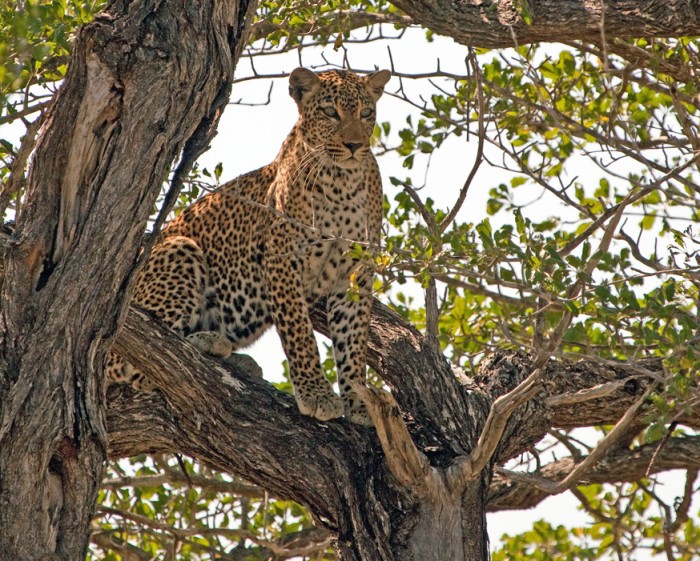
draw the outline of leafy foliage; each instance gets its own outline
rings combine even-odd
[[[473,51],[469,71],[463,75],[435,72],[420,99],[398,90],[409,114],[404,123],[382,122],[375,131],[380,150],[403,163],[402,177],[392,177],[385,199],[386,236],[373,253],[380,275],[375,289],[387,303],[421,330],[434,329],[446,355],[456,365],[472,371],[486,354],[500,348],[518,348],[573,359],[585,356],[605,364],[622,359],[635,367],[642,358],[662,358],[666,375],[658,384],[644,429],[633,442],[661,442],[675,429],[678,416],[697,396],[700,265],[700,178],[697,164],[699,116],[697,75],[700,55],[694,39],[617,40],[604,50],[594,44],[534,45],[499,51]],[[141,457],[112,464],[103,492],[93,538],[92,558],[129,559],[140,555],[184,559],[286,559],[296,557],[332,559],[329,536],[315,529],[303,508],[189,460]],[[74,32],[102,6],[101,0],[0,2],[0,124],[23,129],[22,142],[0,141],[3,219],[21,211],[23,178],[41,114],[64,74]],[[574,492],[593,523],[581,528],[540,521],[522,535],[505,537],[493,559],[635,559],[643,549],[679,560],[697,558],[700,538],[696,520],[682,498],[668,505],[656,493],[652,478],[643,481],[578,487]],[[318,3],[262,1],[253,32],[267,42],[251,45],[251,57],[322,45],[337,48],[374,38],[350,33],[359,24],[405,25],[399,12],[384,0]],[[442,207],[417,186],[424,168],[450,137],[481,139],[475,161],[498,172],[498,180],[476,174],[464,183],[464,196]],[[181,209],[224,177],[221,163],[212,170],[196,166],[178,203]],[[460,207],[474,195],[475,176],[489,192],[476,220]],[[438,325],[429,325],[422,299],[431,286],[437,289]],[[518,4],[526,21],[530,15],[524,2]],[[332,379],[332,362],[326,359],[324,368]],[[576,437],[561,433],[569,448]],[[288,381],[277,386],[289,392]]]

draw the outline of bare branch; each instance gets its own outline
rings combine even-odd
[[[117,552],[122,557],[123,561],[152,561],[153,557],[150,553],[130,544],[118,536],[119,530],[113,531],[93,532],[89,538],[92,543],[105,550],[111,550]]]
[[[33,105],[29,105],[20,110],[0,117],[0,125],[8,124],[18,119],[23,119],[30,115],[44,110],[48,108],[52,101],[53,100],[47,100],[49,101],[40,102]]]
[[[473,76],[473,81],[476,90],[478,118],[478,138],[477,150],[474,163],[461,189],[456,202],[452,208],[439,225],[439,234],[444,233],[448,226],[454,221],[466,198],[469,189],[483,160],[483,152],[485,139],[484,116],[486,110],[482,85],[482,76],[476,58],[474,51],[470,50],[468,60],[472,70]]]
[[[399,27],[409,27],[415,23],[411,17],[395,12],[382,13],[353,10],[340,10],[334,13],[332,22],[323,21],[317,22],[311,22],[295,29],[296,35],[331,34],[337,30],[346,31],[381,24],[389,24]],[[250,38],[250,43],[267,37],[273,33],[279,31],[289,34],[290,26],[286,21],[276,24],[263,19],[252,26]]]
[[[426,456],[417,449],[409,433],[398,406],[394,398],[388,392],[363,384],[353,384],[353,389],[360,397],[367,408],[378,435],[390,470],[400,483],[404,486],[414,488],[419,492],[426,492],[423,488],[426,479],[432,469]]]
[[[624,379],[609,383],[600,384],[591,388],[583,389],[573,394],[565,394],[550,396],[546,401],[549,406],[554,407],[565,405],[571,405],[580,403],[594,399],[599,399],[607,396],[624,387],[629,379]]]
[[[458,458],[447,471],[448,486],[452,489],[464,488],[468,482],[478,476],[491,458],[499,443],[511,414],[521,405],[533,397],[540,389],[537,384],[542,373],[542,367],[546,359],[543,355],[535,362],[532,373],[512,391],[500,397],[494,401],[485,424],[481,432],[476,448],[466,457]]]
[[[168,473],[144,476],[128,476],[106,480],[101,483],[101,488],[116,489],[127,487],[136,488],[158,487],[166,483],[190,484],[183,473],[174,470]],[[265,491],[259,487],[234,481],[226,481],[207,478],[197,474],[189,474],[191,483],[203,489],[214,492],[234,494],[240,496],[258,499],[265,495]]]
[[[560,482],[553,482],[534,475],[524,474],[501,468],[496,468],[497,472],[506,477],[523,482],[527,482],[549,494],[557,494],[567,489],[581,479],[605,454],[637,417],[638,410],[650,395],[652,390],[651,386],[640,399],[631,407],[627,411],[610,432],[601,440],[590,454],[580,463]]]
[[[16,196],[22,191],[25,181],[25,174],[28,160],[34,148],[36,141],[36,136],[44,120],[42,114],[28,126],[22,139],[21,144],[11,165],[11,170],[6,182],[4,184],[0,193],[0,219],[4,213],[12,198]]]
[[[695,484],[697,480],[699,471],[697,468],[687,470],[683,496],[679,503],[676,506],[676,516],[670,527],[670,531],[673,532],[677,531],[689,518],[689,512],[695,490]]]

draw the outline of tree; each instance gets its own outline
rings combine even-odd
[[[597,523],[582,536],[544,525],[506,542],[496,558],[634,559],[642,534],[669,559],[692,559],[700,540],[690,509],[700,455],[698,389],[698,249],[691,225],[698,220],[696,45],[683,36],[698,34],[700,10],[682,2],[594,3],[533,1],[448,9],[449,4],[395,3],[405,14],[383,3],[310,7],[302,3],[262,3],[250,28],[251,5],[200,6],[195,13],[138,2],[111,5],[78,33],[62,88],[48,111],[24,189],[25,168],[37,125],[30,125],[24,143],[10,152],[0,201],[18,211],[18,225],[5,256],[3,375],[0,396],[0,553],[10,559],[83,557],[104,457],[180,454],[199,460],[178,472],[160,458],[106,482],[107,490],[130,484],[132,492],[107,491],[100,513],[143,526],[151,534],[133,544],[107,518],[92,542],[127,559],[148,558],[160,542],[171,557],[198,558],[226,550],[231,559],[289,558],[295,555],[323,555],[332,539],[339,559],[487,559],[486,510],[531,507],[549,494],[571,489]],[[246,372],[225,370],[136,309],[125,310],[140,249],[150,247],[142,233],[170,164],[179,160],[155,226],[162,222],[197,156],[211,140],[247,31],[281,51],[318,41],[343,46],[350,28],[387,23],[405,27],[416,21],[473,47],[516,47],[511,51],[472,52],[463,76],[436,70],[429,78],[440,79],[428,103],[398,92],[421,112],[395,135],[395,124],[381,123],[377,140],[385,151],[401,155],[409,176],[393,178],[384,245],[375,253],[384,294],[375,304],[368,361],[392,394],[369,389],[366,396],[376,431],[343,422],[321,423],[299,415],[289,397]],[[411,167],[459,134],[472,134],[479,148],[451,207],[442,209],[413,185]],[[60,79],[67,45],[59,42],[36,54],[29,24],[4,91],[27,93],[3,98],[6,122],[46,108],[30,85]],[[151,376],[162,389],[151,395],[113,386],[102,401],[100,363],[121,321],[113,347]],[[482,165],[502,166],[505,181],[492,187],[479,223],[464,222],[459,213]],[[674,505],[663,504],[653,491],[654,474],[671,469],[686,469],[685,495]],[[252,504],[267,518],[272,511],[262,489],[290,511],[281,516],[279,540],[257,533]],[[209,533],[196,520],[213,505],[206,492],[241,495],[230,509],[220,495]],[[425,293],[425,306],[412,307],[402,284],[413,278]],[[598,425],[604,436],[590,448],[571,429]],[[544,462],[548,436],[558,439],[571,456]],[[177,480],[202,488],[202,493],[171,493],[156,485]],[[574,158],[588,158],[591,177],[567,177]],[[559,209],[537,213],[526,202],[534,194]],[[304,504],[320,529],[307,530],[302,512],[282,500]],[[554,54],[529,43],[549,40],[565,42]],[[655,500],[666,510],[664,522],[648,513]],[[319,309],[314,324],[323,332],[327,320]],[[212,469],[246,479],[246,484],[216,475]],[[146,504],[168,519],[154,523]],[[239,527],[218,528],[234,514]],[[180,515],[167,503],[180,496]],[[3,17],[20,18],[12,8]]]

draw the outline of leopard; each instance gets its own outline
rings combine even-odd
[[[370,144],[376,125],[376,106],[392,73],[384,69],[362,75],[341,68],[317,72],[299,67],[289,74],[289,93],[298,108],[298,119],[273,162],[228,182],[206,194],[167,223],[135,283],[133,301],[157,317],[203,352],[228,361],[274,324],[286,356],[295,399],[300,412],[323,422],[343,416],[355,424],[371,425],[371,418],[352,385],[366,383],[366,358],[374,269],[363,248],[376,248],[380,240],[383,206],[381,174]],[[324,304],[337,372],[338,396],[324,374],[311,319],[312,307]],[[145,392],[155,389],[145,376],[113,351],[107,358],[106,372],[109,383],[128,383]]]

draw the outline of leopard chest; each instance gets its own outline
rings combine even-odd
[[[301,245],[302,255],[302,279],[306,291],[311,299],[349,285],[356,263],[351,254],[355,242],[366,243],[370,238],[370,230],[369,215],[367,211],[367,194],[362,184],[356,183],[350,188],[331,183],[316,185],[310,192],[307,199],[307,207],[309,214],[307,223],[310,227],[306,231]]]

